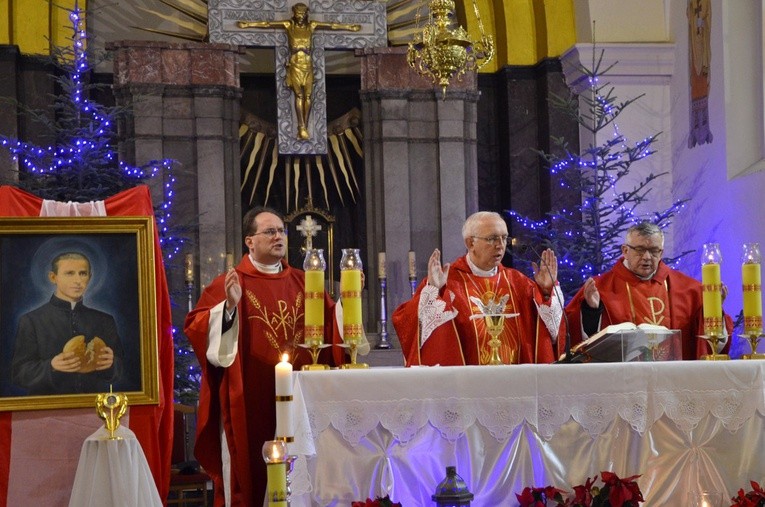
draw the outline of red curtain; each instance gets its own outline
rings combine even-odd
[[[155,228],[154,245],[159,376],[159,405],[131,406],[129,413],[129,426],[141,444],[153,475],[161,498],[166,499],[169,488],[173,427],[173,403],[174,353],[170,300],[158,235]],[[108,216],[154,216],[149,189],[145,186],[139,186],[107,198],[104,202]],[[0,186],[0,216],[6,217],[25,216],[39,216],[43,200],[12,186]],[[11,468],[12,412],[0,412],[0,507],[9,507],[8,482]],[[55,418],[57,410],[49,410],[45,414]]]

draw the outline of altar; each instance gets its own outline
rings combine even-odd
[[[648,506],[683,505],[689,491],[719,491],[728,499],[741,487],[749,488],[749,480],[762,480],[765,471],[765,361],[676,361],[645,363],[391,368],[303,372],[295,373],[295,441],[289,451],[298,456],[292,475],[292,506],[350,506],[352,501],[387,495],[406,506],[428,507],[435,504],[430,498],[449,465],[454,465],[474,496],[473,506],[515,506],[515,495],[526,486],[553,486],[567,490],[606,469],[622,477],[642,474],[638,481]]]

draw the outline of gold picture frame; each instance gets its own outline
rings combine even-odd
[[[126,394],[131,405],[159,404],[158,344],[154,252],[154,223],[151,217],[119,217],[0,217],[0,411],[94,407],[97,393],[112,390]],[[71,360],[72,354],[64,354],[62,344],[73,341],[76,336],[83,336],[86,343],[96,343],[95,336],[102,338],[101,344],[86,351],[75,367]],[[83,364],[93,358],[102,344],[110,349],[112,358],[103,359],[93,372],[88,372]],[[53,273],[53,260],[59,258]]]

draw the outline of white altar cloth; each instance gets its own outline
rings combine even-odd
[[[144,453],[134,433],[123,425],[118,428],[115,435],[123,438],[109,441],[107,429],[103,426],[85,440],[82,447],[69,504],[70,507],[162,507],[162,503]]]
[[[749,488],[749,480],[763,480],[765,465],[765,361],[686,361],[682,362],[397,368],[296,372],[295,377],[295,441],[289,451],[299,456],[292,474],[292,506],[349,506],[352,501],[387,494],[405,506],[427,507],[435,504],[430,497],[445,474],[445,466],[454,465],[475,497],[472,506],[516,506],[515,497],[525,486],[551,485],[567,490],[606,469],[622,477],[641,474],[638,482],[649,506],[681,505],[689,491],[721,491],[727,499],[741,487]]]

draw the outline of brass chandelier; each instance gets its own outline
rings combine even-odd
[[[460,79],[467,71],[476,71],[490,61],[494,54],[494,41],[492,37],[485,34],[476,2],[472,0],[481,36],[480,41],[472,41],[462,27],[452,22],[455,15],[455,0],[429,0],[429,21],[408,45],[407,63],[420,74],[428,78],[441,87],[443,99],[452,78]]]

